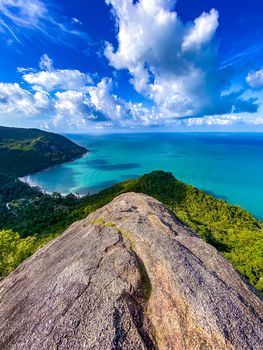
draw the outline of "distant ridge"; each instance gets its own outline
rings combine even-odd
[[[47,168],[51,166],[63,163],[80,157],[86,153],[87,149],[79,146],[65,137],[57,134],[44,131],[37,129],[11,128],[12,127],[0,127],[0,177],[8,177],[15,178],[27,175]]]

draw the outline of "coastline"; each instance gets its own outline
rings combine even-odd
[[[35,182],[31,180],[31,175],[26,175],[28,176],[20,177],[19,176],[18,180],[26,184],[32,188],[37,188],[42,194],[49,195],[49,196],[56,192],[53,192],[47,191],[38,184]],[[69,195],[73,195],[78,198],[83,198],[88,195],[86,194],[78,194],[70,192],[71,193],[65,193],[57,192],[58,193],[63,197],[65,197]],[[46,168],[45,170],[47,170]]]
[[[71,160],[54,165],[51,166],[35,173],[30,174],[20,177],[18,177],[18,180],[26,184],[32,188],[36,188],[42,193],[46,195],[52,195],[54,192],[47,191],[36,183],[37,182],[32,181],[31,176],[36,174],[40,172],[47,171],[56,167],[60,165],[70,163],[78,159],[84,158],[86,155],[90,153],[89,149],[88,151],[87,149],[86,152],[80,157],[71,159]],[[82,198],[86,196],[88,194],[76,194],[71,192],[69,193],[65,193],[57,192],[63,197],[65,197],[71,194],[78,198]]]

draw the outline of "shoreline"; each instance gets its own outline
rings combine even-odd
[[[59,164],[53,165],[49,167],[39,171],[35,173],[30,174],[20,177],[17,179],[25,184],[26,184],[32,188],[36,188],[43,194],[47,195],[51,195],[54,193],[58,193],[63,197],[65,197],[71,194],[80,199],[88,195],[89,194],[78,194],[70,192],[68,193],[55,192],[51,192],[46,190],[40,186],[36,182],[32,181],[31,176],[37,174],[41,172],[47,171],[56,167],[60,165],[70,163],[76,160],[83,158],[88,154],[91,152],[88,149],[81,157],[77,158],[75,158],[66,162],[63,162]]]
[[[89,194],[79,194],[71,192],[67,193],[55,192],[57,191],[51,192],[46,190],[40,186],[35,182],[31,180],[31,175],[26,175],[28,176],[20,177],[17,179],[25,184],[26,184],[32,188],[36,188],[43,194],[51,196],[53,193],[58,193],[63,197],[65,197],[69,195],[73,195],[78,198],[83,198]]]
[[[57,191],[51,192],[46,190],[40,186],[35,182],[31,180],[31,175],[29,175],[22,177],[18,178],[18,180],[26,184],[32,188],[36,188],[43,194],[47,195],[51,195],[54,193],[58,193],[63,197],[65,197],[69,195],[73,195],[78,198],[82,198],[88,195],[86,194],[79,194],[71,192],[67,193],[55,192]]]

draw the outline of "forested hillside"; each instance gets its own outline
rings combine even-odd
[[[26,129],[18,128],[0,127],[0,179],[7,178],[15,178],[39,171],[54,165],[72,160],[82,156],[87,151],[86,149],[75,144],[64,136],[35,129]]]

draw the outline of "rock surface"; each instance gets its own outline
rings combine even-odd
[[[0,350],[86,349],[109,350],[113,349],[134,350],[146,349],[223,350],[227,349],[258,350],[262,349],[263,339],[262,319],[263,311],[261,300],[247,283],[217,251],[198,237],[195,233],[185,226],[167,209],[159,202],[145,195],[131,193],[120,196],[82,221],[75,223],[61,236],[39,251],[26,261],[0,284]]]

